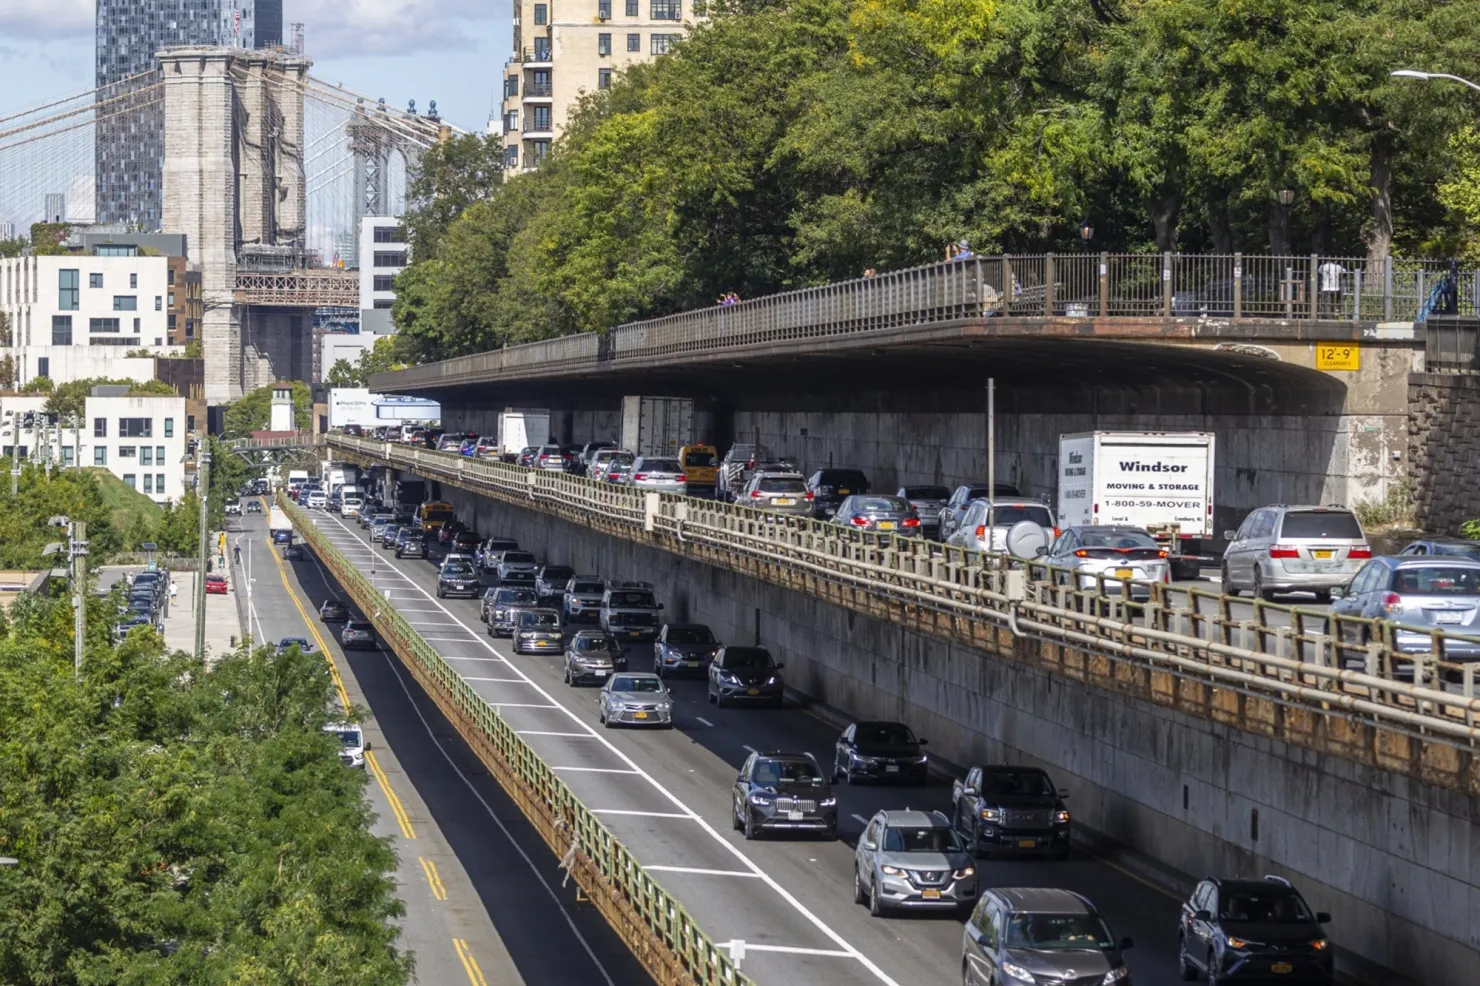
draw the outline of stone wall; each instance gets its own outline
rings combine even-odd
[[[443,493],[480,532],[512,536],[542,558],[614,577],[652,581],[670,620],[707,622],[722,640],[763,643],[786,665],[789,687],[849,716],[906,720],[932,741],[931,752],[956,765],[987,761],[1040,764],[1071,791],[1076,819],[1093,838],[1147,861],[1142,869],[1183,890],[1204,873],[1282,873],[1297,881],[1315,908],[1330,911],[1343,965],[1373,984],[1474,982],[1480,963],[1480,801],[1409,777],[1239,730],[868,617],[791,590],[542,514],[443,486]]]
[[[1411,452],[1409,465],[1415,493],[1416,521],[1421,530],[1444,534],[1457,534],[1463,521],[1480,517],[1480,407],[1480,376],[1467,374],[1415,373],[1409,375],[1408,439]]]

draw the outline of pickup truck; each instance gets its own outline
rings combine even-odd
[[[1040,768],[1010,765],[979,765],[971,768],[965,778],[953,782],[953,823],[970,850],[977,856],[990,857],[992,853],[1046,855],[1061,860],[1069,857],[1071,828],[1070,816],[1064,804],[1069,791],[1055,788],[1047,773]]]

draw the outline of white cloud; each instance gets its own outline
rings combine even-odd
[[[0,37],[20,37],[36,39],[66,38],[91,34],[94,26],[94,0],[0,0]]]
[[[285,21],[302,21],[305,25],[305,50],[312,59],[381,54],[405,54],[429,50],[464,49],[475,43],[464,31],[469,23],[509,18],[509,6],[484,0],[296,0],[285,14]],[[285,22],[284,33],[288,36],[290,28]],[[41,4],[47,0],[25,0]]]

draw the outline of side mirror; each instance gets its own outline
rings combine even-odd
[[[970,797],[976,797],[979,793],[976,788],[967,786],[962,788],[962,795]]]
[[[1069,789],[1061,788],[1057,792],[1058,797],[1061,799],[1067,799],[1070,795]]]
[[[925,746],[929,743],[928,739],[923,738],[919,738],[917,741],[919,746]]]
[[[1236,540],[1237,536],[1237,532],[1233,530],[1224,530],[1223,535],[1224,539],[1230,541]]]
[[[1329,594],[1332,599],[1338,599],[1345,598],[1346,594],[1346,587],[1342,586],[1336,586],[1331,589]]]
[[[1330,913],[1326,912],[1316,912],[1316,921],[1321,924],[1326,924],[1331,922],[1332,918]]]
[[[1195,920],[1209,922],[1213,920],[1211,912],[1205,909],[1200,909],[1195,912],[1193,916]]]
[[[775,670],[780,671],[785,667],[785,663],[776,663],[774,666]]]
[[[1121,951],[1129,950],[1134,947],[1134,940],[1130,937],[1125,937],[1120,940],[1119,947]]]
[[[877,843],[870,841],[865,841],[863,844],[863,848],[869,851],[873,851],[877,850]]]

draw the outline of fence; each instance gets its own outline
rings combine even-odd
[[[949,617],[948,625],[1009,630],[1052,642],[1306,710],[1318,718],[1335,716],[1453,746],[1480,746],[1480,698],[1476,697],[1476,665],[1446,658],[1449,642],[1478,643],[1475,639],[1433,630],[1429,654],[1399,652],[1387,623],[1262,602],[1241,603],[1221,593],[1154,585],[1150,601],[1129,609],[1104,591],[1104,582],[1087,590],[1066,570],[912,538],[862,534],[830,524],[701,499],[649,493],[572,476],[412,448],[334,436],[330,444],[368,460],[383,462],[468,490],[588,522],[597,519],[621,533],[679,552],[701,544],[719,561],[757,560],[777,570],[864,594],[880,616],[905,621],[907,610],[923,610]],[[968,632],[977,644],[991,647],[997,638]],[[1234,607],[1252,605],[1251,617],[1238,617]]]
[[[753,986],[753,981],[740,974],[727,954],[697,925],[682,904],[649,875],[631,852],[580,802],[561,778],[379,593],[372,583],[319,532],[311,517],[285,497],[277,498],[298,532],[448,717],[580,885],[661,986]]]

